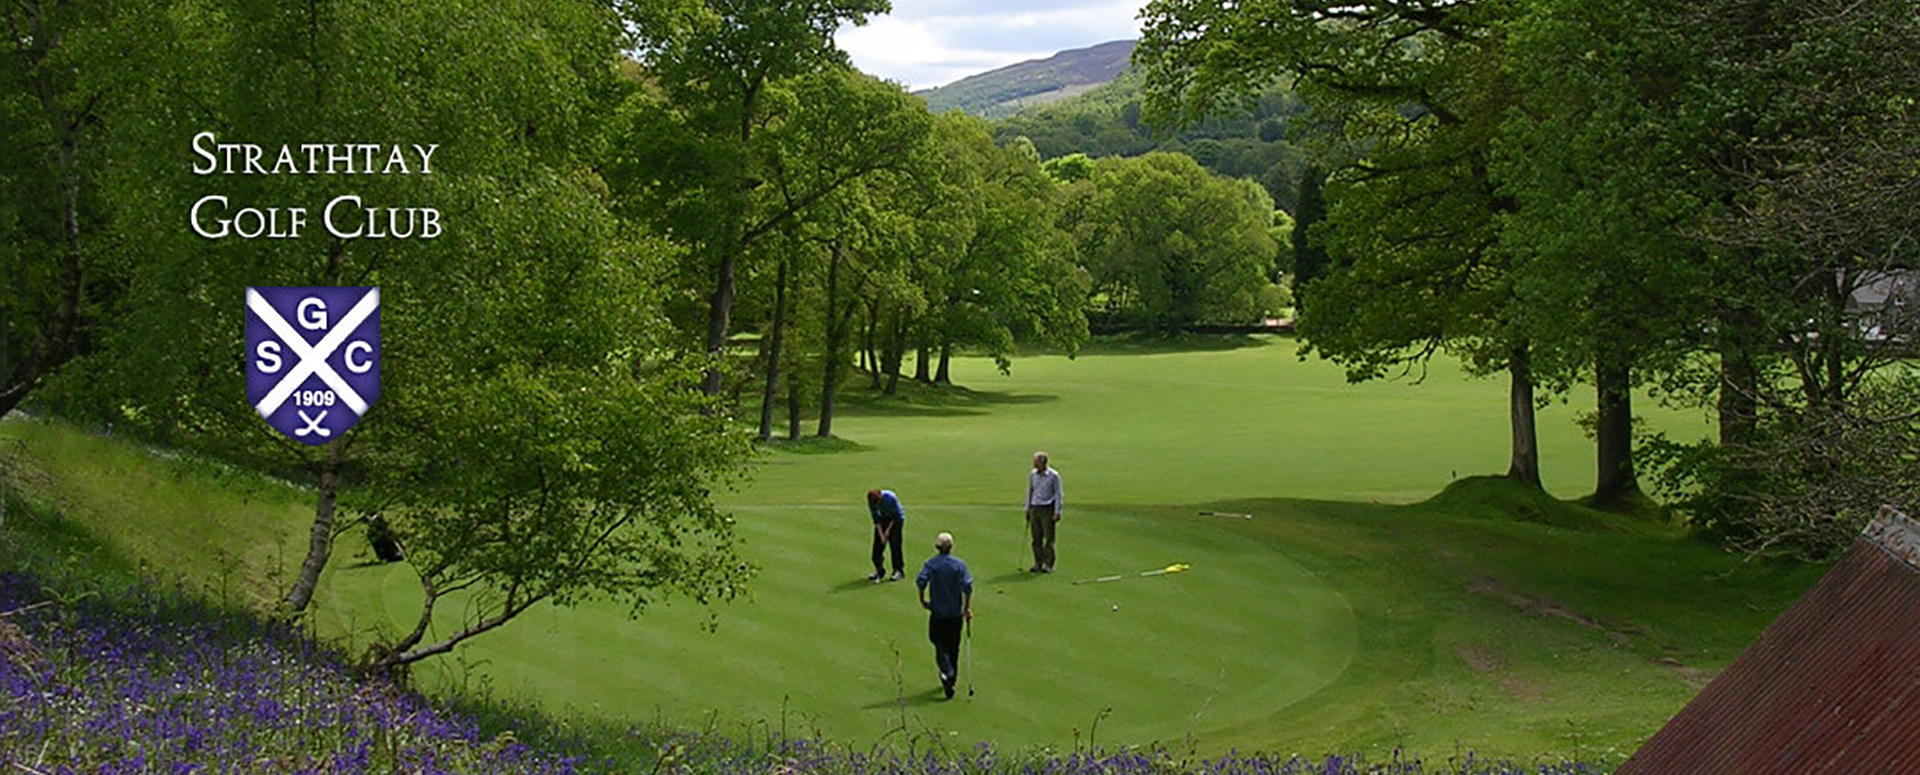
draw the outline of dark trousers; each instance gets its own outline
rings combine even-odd
[[[929,618],[929,639],[935,647],[936,663],[945,686],[952,687],[957,680],[957,676],[964,620],[961,616],[948,618],[935,615]]]
[[[1057,525],[1052,505],[1028,507],[1026,513],[1032,540],[1032,551],[1034,559],[1034,567],[1049,570],[1053,568],[1055,556],[1054,546]]]
[[[904,566],[902,538],[904,519],[894,519],[876,524],[872,539],[871,560],[876,572],[883,572],[883,551],[890,546],[893,571],[904,573]],[[888,532],[888,538],[884,543],[879,535],[882,528]]]

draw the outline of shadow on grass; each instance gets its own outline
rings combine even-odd
[[[1290,343],[1297,341],[1290,335],[1260,334],[1211,334],[1175,333],[1158,335],[1140,334],[1120,334],[1096,337],[1079,351],[1079,355],[1113,355],[1168,354],[1195,352],[1219,352]]]
[[[869,588],[877,589],[885,587],[895,583],[910,583],[911,577],[895,581],[877,583],[863,578],[848,581],[829,587],[827,592],[835,594]]]
[[[812,455],[862,452],[869,451],[870,447],[851,440],[833,436],[823,438],[816,436],[807,436],[797,440],[780,438],[760,443],[761,448],[775,452],[799,455]]]
[[[944,698],[941,688],[935,687],[924,692],[892,697],[862,707],[867,710],[881,710],[903,706],[910,707],[918,707],[932,705],[950,701]]]
[[[1025,569],[1021,569],[990,578],[985,579],[981,582],[986,585],[995,585],[1030,582],[1041,579],[1043,574],[1029,572]]]
[[[844,416],[887,417],[945,417],[981,415],[996,407],[1043,404],[1059,400],[1057,395],[992,391],[976,391],[965,387],[946,385],[926,386],[917,384],[909,386],[903,383],[899,394],[890,396],[883,392],[864,388],[847,390],[841,393],[839,412]]]

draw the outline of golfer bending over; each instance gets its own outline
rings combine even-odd
[[[1051,573],[1054,569],[1055,552],[1054,547],[1057,524],[1061,517],[1061,481],[1057,471],[1049,468],[1049,458],[1046,452],[1036,452],[1033,457],[1026,503],[1026,517],[1031,535],[1034,564],[1028,571],[1038,573]]]
[[[869,490],[866,495],[874,530],[871,557],[874,573],[867,578],[876,584],[884,580],[900,580],[904,578],[903,539],[904,512],[897,495],[890,490]],[[890,579],[885,575],[883,563],[883,548],[890,546],[893,571]]]
[[[963,624],[972,617],[970,607],[973,579],[964,561],[952,556],[953,536],[944,532],[938,535],[934,543],[938,553],[925,562],[916,579],[921,606],[930,611],[929,638],[935,648],[935,655],[944,694],[950,700],[955,694]]]

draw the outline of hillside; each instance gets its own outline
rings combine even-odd
[[[1109,82],[1128,67],[1136,42],[1123,39],[1086,48],[1063,51],[1045,59],[1027,61],[967,77],[950,84],[916,92],[927,100],[931,110],[938,112],[956,109],[990,118],[1008,115],[1025,107],[1053,102],[1082,93]]]
[[[1296,207],[1299,175],[1307,163],[1307,151],[1291,142],[1292,123],[1306,112],[1306,107],[1290,90],[1278,84],[1248,99],[1240,110],[1223,111],[1191,125],[1176,128],[1154,127],[1141,118],[1145,77],[1141,70],[1129,68],[1107,83],[1066,99],[1025,109],[997,121],[994,130],[996,141],[1004,144],[1025,136],[1045,160],[1080,152],[1094,158],[1114,155],[1134,156],[1156,151],[1184,153],[1215,174],[1236,178],[1251,178],[1265,187],[1280,209],[1292,213]]]

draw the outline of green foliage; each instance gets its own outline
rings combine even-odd
[[[1845,408],[1816,405],[1808,410],[1769,412],[1737,441],[1685,443],[1658,436],[1647,445],[1649,465],[1661,495],[1703,532],[1740,551],[1760,555],[1783,555],[1812,560],[1831,559],[1845,550],[1883,506],[1911,510],[1920,500],[1920,417],[1913,412],[1915,390],[1920,390],[1920,375],[1903,365],[1869,375]]]
[[[731,554],[731,535],[708,501],[710,488],[728,479],[747,448],[686,391],[703,360],[681,356],[659,315],[661,292],[653,283],[679,249],[618,222],[606,207],[606,186],[587,164],[602,154],[600,126],[617,92],[613,74],[621,28],[606,8],[590,3],[439,3],[402,8],[207,2],[166,17],[179,46],[162,50],[152,76],[161,84],[124,128],[131,145],[102,187],[127,226],[143,236],[118,315],[101,326],[98,351],[56,387],[67,412],[262,470],[303,472],[319,483],[315,538],[288,604],[298,610],[328,559],[337,483],[345,478],[341,504],[358,513],[385,510],[425,586],[428,614],[438,596],[461,588],[480,595],[469,611],[478,625],[412,651],[421,632],[394,645],[395,657],[424,656],[506,622],[533,603],[618,594],[638,605],[660,593],[724,598],[746,577]],[[292,443],[261,422],[243,399],[241,289],[249,285],[373,284],[383,289],[382,396],[359,427],[322,450]],[[302,206],[316,212],[335,196],[352,192],[373,206],[437,208],[445,230],[435,239],[339,239],[314,225],[298,238],[207,240],[185,227],[183,209],[216,192],[240,206]],[[193,175],[184,160],[188,138],[204,129],[222,141],[277,145],[343,139],[438,146],[432,175]],[[316,128],[353,127],[355,138],[313,137]]]
[[[1078,152],[1046,160],[1041,165],[1042,170],[1056,183],[1069,184],[1089,179],[1093,175],[1094,167],[1092,159],[1084,153]]]
[[[1911,220],[1885,215],[1912,207],[1911,173],[1887,173],[1913,164],[1920,123],[1907,92],[1917,72],[1893,50],[1920,43],[1920,26],[1907,5],[1869,2],[1832,15],[1791,4],[1713,3],[1675,16],[1658,4],[1607,5],[1572,1],[1542,4],[1513,37],[1513,77],[1527,104],[1508,121],[1494,171],[1520,205],[1503,238],[1532,263],[1524,290],[1548,327],[1581,322],[1542,340],[1574,353],[1561,359],[1629,360],[1683,399],[1717,405],[1723,434],[1716,447],[1657,447],[1666,487],[1700,523],[1741,548],[1825,555],[1841,545],[1873,509],[1872,499],[1907,495],[1883,485],[1894,473],[1872,449],[1871,437],[1893,452],[1908,446],[1881,419],[1901,414],[1873,397],[1898,353],[1868,338],[1856,293],[1916,266],[1904,244],[1916,235]]]
[[[1235,111],[1172,129],[1156,127],[1142,118],[1144,74],[1133,67],[1105,85],[1060,102],[1029,108],[999,121],[993,134],[1003,144],[1024,136],[1049,161],[1079,153],[1094,158],[1110,156],[1137,156],[1154,150],[1189,154],[1205,168],[1224,177],[1255,179],[1285,211],[1293,212],[1298,200],[1298,179],[1308,154],[1285,137],[1293,122],[1303,115],[1306,107],[1286,88],[1274,86],[1262,90]]]
[[[1294,213],[1294,224],[1289,242],[1292,249],[1288,256],[1287,270],[1294,276],[1294,286],[1298,295],[1304,298],[1311,293],[1308,289],[1313,281],[1322,276],[1330,263],[1324,243],[1324,237],[1316,238],[1312,232],[1315,226],[1326,219],[1326,204],[1322,191],[1326,176],[1317,166],[1309,166],[1301,178],[1299,203]]]
[[[1273,267],[1277,247],[1268,230],[1273,218],[1271,201],[1260,188],[1213,176],[1188,157],[1178,154],[1154,153],[1135,159],[1107,158],[1098,162],[1082,196],[1086,198],[1073,226],[1097,288],[1107,295],[1113,308],[1123,317],[1158,331],[1204,322],[1247,322],[1260,314],[1260,294]]]
[[[984,121],[955,114],[942,115],[930,147],[941,203],[925,217],[933,233],[927,246],[934,279],[922,283],[937,301],[931,322],[933,341],[944,349],[957,345],[975,347],[1003,362],[1013,354],[1015,336],[1074,352],[1087,336],[1083,308],[1086,290],[1070,262],[1071,244],[1051,223],[1053,187],[1050,177],[1029,156],[993,144]]]
[[[146,105],[163,85],[154,72],[169,67],[182,52],[164,9],[140,0],[82,3],[28,1],[9,4],[0,15],[10,33],[0,48],[0,146],[9,150],[0,156],[0,277],[7,278],[0,286],[0,416],[9,413],[62,367],[91,348],[96,321],[111,313],[123,291],[131,258],[122,246],[140,241],[140,227],[125,228],[119,221],[118,202],[102,190],[133,147]]]

